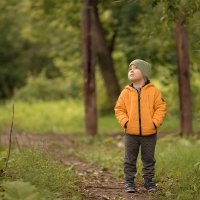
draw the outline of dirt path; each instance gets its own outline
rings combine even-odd
[[[146,200],[150,199],[148,194],[144,188],[140,185],[136,184],[138,192],[134,193],[125,193],[123,189],[123,180],[117,179],[112,176],[108,171],[102,169],[98,166],[93,164],[87,163],[83,161],[79,158],[72,156],[68,156],[64,155],[62,150],[69,148],[73,148],[74,135],[42,135],[18,134],[14,133],[13,136],[13,142],[20,147],[25,146],[32,146],[30,145],[38,146],[45,150],[53,156],[53,158],[59,161],[66,166],[70,167],[74,167],[81,179],[81,186],[83,190],[86,195],[85,199],[100,200],[126,200],[130,199],[137,200]],[[4,144],[8,144],[8,135],[0,135],[0,143]]]

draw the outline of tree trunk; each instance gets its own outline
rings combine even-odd
[[[191,93],[190,84],[189,63],[188,42],[188,34],[186,28],[183,23],[183,21],[179,20],[176,24],[176,52],[177,56],[178,72],[179,95],[180,103],[180,121],[181,135],[191,135],[192,133],[192,112]]]
[[[94,22],[93,26],[94,34],[94,40],[97,51],[98,60],[100,67],[101,72],[106,86],[107,92],[109,96],[109,104],[110,110],[114,111],[113,110],[113,108],[120,93],[120,86],[119,86],[114,67],[114,65],[111,53],[112,53],[110,50],[104,35],[103,29],[100,21],[99,18],[97,7],[95,4],[93,4],[94,8]],[[111,48],[112,49],[113,47],[113,43]]]
[[[91,3],[92,5],[92,0],[85,0],[85,6],[82,10],[81,24],[82,30],[82,40],[83,50],[84,80],[84,93],[85,115],[85,123],[86,133],[93,136],[97,134],[97,116],[96,99],[96,95],[95,74],[95,54],[92,41],[93,41],[92,37],[93,37],[91,25],[92,25],[92,10]]]

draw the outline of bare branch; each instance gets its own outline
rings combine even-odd
[[[7,168],[9,159],[10,157],[11,146],[12,140],[12,133],[14,121],[14,103],[13,105],[12,120],[11,125],[9,137],[9,141],[8,154],[7,159],[5,164],[5,168]]]

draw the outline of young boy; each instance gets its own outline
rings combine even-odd
[[[139,151],[139,148],[141,148],[141,157],[143,164],[143,169],[144,187],[149,191],[156,190],[156,185],[153,180],[155,173],[155,160],[154,156],[155,148],[157,137],[157,130],[161,125],[165,117],[166,113],[166,104],[161,94],[157,88],[150,82],[151,68],[151,64],[143,60],[137,59],[131,62],[129,66],[128,78],[132,83],[124,88],[119,97],[115,106],[115,115],[119,123],[125,130],[124,140],[125,144],[124,172],[125,183],[124,187],[126,192],[135,192],[136,190],[134,180],[137,171],[136,164]]]

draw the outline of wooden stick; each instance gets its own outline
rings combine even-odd
[[[14,103],[13,105],[12,120],[11,125],[9,137],[9,141],[8,154],[7,159],[5,164],[5,168],[7,168],[8,163],[10,156],[11,147],[12,137],[12,133],[14,121]]]

